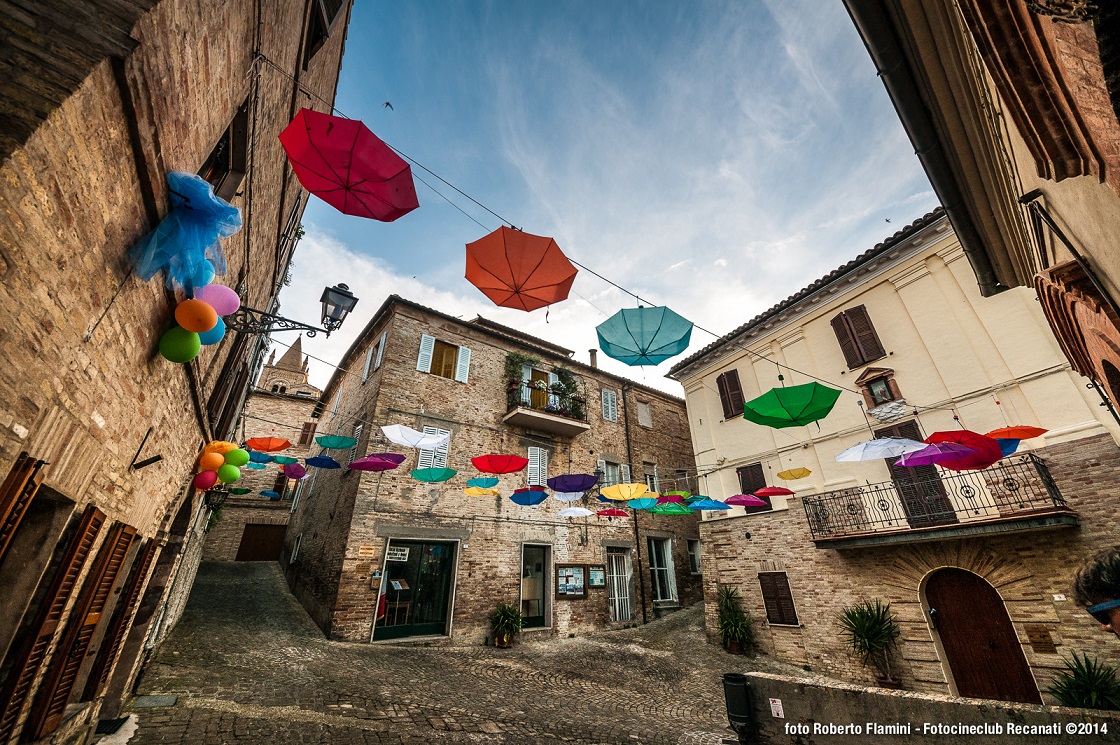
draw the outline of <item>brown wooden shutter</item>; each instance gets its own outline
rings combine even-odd
[[[159,544],[154,540],[149,540],[137,557],[121,598],[114,613],[97,658],[88,678],[81,700],[86,701],[91,700],[98,695],[108,681],[112,668],[118,654],[135,607],[140,598],[142,588],[151,568]]]
[[[303,425],[298,444],[303,445],[307,445],[311,444],[317,426],[317,422],[307,422]]]
[[[777,593],[775,587],[776,583],[774,573],[759,573],[758,575],[768,622],[771,623],[781,623],[780,618],[780,612],[777,601]]]
[[[35,737],[43,737],[56,729],[61,722],[81,667],[103,612],[111,596],[111,591],[136,534],[136,529],[119,522],[114,525],[98,553],[96,562],[84,584],[82,593],[71,612],[64,634],[52,658],[50,666],[36,696],[27,725]]]
[[[856,341],[848,323],[845,313],[841,313],[831,320],[831,324],[845,358],[846,363],[850,369],[860,366],[863,361],[860,355]]]
[[[721,400],[725,419],[735,418],[743,415],[744,399],[737,370],[729,370],[717,376],[717,386]]]
[[[7,742],[12,736],[16,723],[56,631],[66,606],[105,519],[105,514],[90,504],[85,511],[56,571],[27,639],[19,653],[0,693],[0,742]]]
[[[279,473],[276,478],[273,485],[272,490],[278,492],[283,497],[286,489],[288,478],[284,473]]]
[[[769,624],[797,625],[798,622],[789,585],[787,576],[785,572],[764,572],[758,574]]]
[[[335,25],[341,17],[341,13],[348,0],[319,0],[320,9],[321,9],[323,22],[328,34],[332,33]]]
[[[848,321],[857,347],[864,363],[879,359],[885,356],[885,351],[878,337],[865,306],[861,305],[846,311],[845,315]]]
[[[766,486],[764,471],[761,463],[755,463],[737,468],[737,474],[739,478],[742,493],[749,494]]]
[[[22,451],[0,487],[0,560],[1,562],[27,510],[39,487],[35,479],[39,470],[45,462],[31,458]]]

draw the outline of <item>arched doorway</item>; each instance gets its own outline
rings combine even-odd
[[[1000,595],[987,581],[975,574],[959,568],[944,568],[933,573],[926,582],[925,595],[933,628],[941,643],[944,657],[960,696],[1026,703],[1042,703],[1040,695]]]

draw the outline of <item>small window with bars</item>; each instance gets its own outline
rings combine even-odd
[[[770,624],[795,626],[799,624],[787,574],[783,572],[760,572],[758,576],[762,593],[768,621]]]

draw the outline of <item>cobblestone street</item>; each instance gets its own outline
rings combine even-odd
[[[703,640],[698,606],[643,627],[573,639],[539,639],[527,634],[514,649],[370,645],[328,642],[288,592],[278,565],[267,563],[207,563],[202,565],[183,619],[141,679],[140,695],[175,694],[178,701],[163,708],[133,708],[140,724],[132,743],[426,743],[431,741],[534,743],[719,743],[727,731],[719,674],[761,662],[731,657]]]

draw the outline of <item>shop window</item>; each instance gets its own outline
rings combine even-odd
[[[861,305],[845,311],[833,318],[831,324],[850,370],[886,356],[885,351],[878,337],[865,306]]]
[[[744,409],[744,398],[737,370],[729,370],[717,376],[716,381],[725,419],[730,419],[742,416]]]
[[[750,494],[766,486],[765,474],[761,463],[754,463],[736,469],[742,494]],[[771,497],[762,496],[758,498],[766,502],[766,506],[743,507],[747,514],[773,510]]]
[[[471,355],[471,349],[464,346],[457,346],[438,340],[431,336],[422,335],[417,363],[417,370],[464,383],[468,382],[469,370]]]
[[[769,624],[798,626],[798,620],[786,572],[762,572],[758,574],[766,612]]]
[[[230,124],[223,133],[198,172],[199,176],[213,185],[215,194],[226,201],[230,201],[235,197],[247,170],[249,105],[247,99],[239,108]]]

